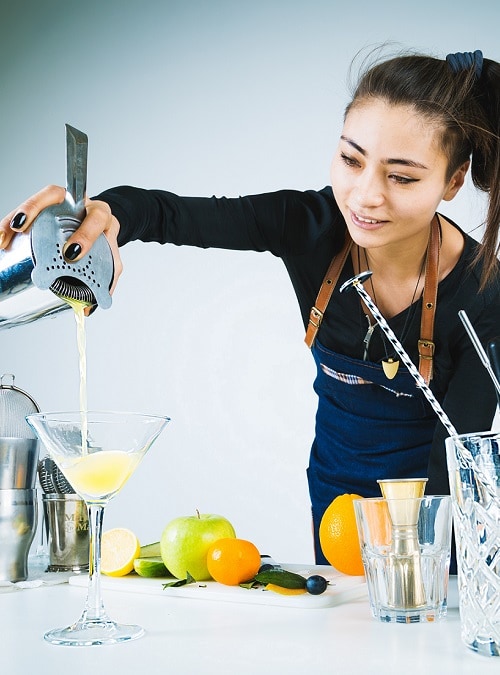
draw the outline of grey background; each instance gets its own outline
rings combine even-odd
[[[348,99],[347,74],[355,53],[386,41],[443,56],[448,52],[482,49],[485,56],[500,60],[498,41],[500,6],[493,0],[465,5],[448,0],[416,3],[253,0],[249,2],[184,0],[3,1],[0,17],[0,150],[0,213],[7,213],[27,196],[49,183],[65,184],[65,122],[89,134],[88,194],[122,183],[165,188],[185,195],[234,195],[285,188],[320,188],[328,183],[330,159],[339,134],[343,109]],[[122,249],[125,270],[109,311],[98,311],[87,323],[88,397],[90,407],[166,413],[173,421],[120,496],[109,507],[104,526],[132,527],[144,544],[157,539],[169,518],[199,511],[222,513],[232,521],[239,535],[280,561],[309,562],[313,559],[305,472],[314,424],[313,363],[305,344],[297,304],[281,262],[266,254],[205,251],[133,243]],[[70,311],[54,318],[0,332],[0,372],[14,372],[17,385],[31,393],[45,410],[78,407],[78,368],[75,325]],[[442,209],[479,237],[484,201],[467,187],[455,201]]]

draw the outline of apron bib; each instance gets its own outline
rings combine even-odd
[[[318,369],[314,387],[319,399],[316,417],[315,436],[307,472],[312,509],[316,558],[317,564],[328,564],[321,551],[318,534],[319,526],[323,513],[336,496],[346,493],[356,493],[363,497],[382,496],[377,479],[426,477],[431,444],[437,421],[433,410],[407,370],[401,367],[393,380],[387,379],[381,365],[346,357],[328,350],[317,339],[311,349]]]

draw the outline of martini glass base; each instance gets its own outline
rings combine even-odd
[[[51,630],[44,635],[44,639],[51,644],[67,646],[86,646],[116,644],[121,642],[130,641],[142,637],[145,633],[144,629],[140,626],[136,625],[129,625],[117,623],[108,619],[87,620],[83,621],[81,620],[70,626]]]

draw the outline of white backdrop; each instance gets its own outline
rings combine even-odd
[[[341,3],[334,0],[283,1],[277,0],[128,0],[27,0],[2,3],[0,22],[0,149],[0,213],[6,213],[45,184],[65,182],[65,122],[85,131],[89,137],[88,194],[122,183],[164,188],[186,195],[236,195],[285,188],[320,188],[328,183],[329,165],[348,97],[346,78],[351,59],[359,49],[388,40],[444,56],[447,52],[482,49],[486,56],[500,60],[498,40],[500,5],[494,0],[462,6],[451,0],[402,4],[396,1]],[[87,323],[88,391],[89,407],[165,413],[173,420],[121,495],[109,507],[104,527],[130,526],[145,544],[159,538],[164,525],[173,517],[199,511],[221,513],[232,521],[238,533],[278,560],[309,563],[313,560],[308,496],[305,473],[314,424],[313,362],[305,346],[297,304],[282,264],[270,255],[199,250],[135,243],[122,248],[125,269],[110,310],[96,312]],[[78,406],[78,368],[75,324],[70,311],[54,318],[0,332],[0,373],[14,372],[17,385],[32,394],[44,410],[71,408]],[[470,191],[442,209],[471,231],[481,224],[484,202]]]

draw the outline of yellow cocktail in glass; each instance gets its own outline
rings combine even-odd
[[[118,493],[130,477],[148,450],[169,421],[168,417],[134,413],[80,411],[65,413],[40,413],[29,415],[27,419],[50,455],[87,505],[89,510],[90,550],[89,579],[87,598],[84,610],[79,620],[70,626],[52,630],[45,634],[45,639],[52,644],[75,646],[84,646],[116,643],[134,639],[145,633],[140,626],[119,624],[109,619],[104,609],[100,588],[100,549],[104,509],[108,501]]]

